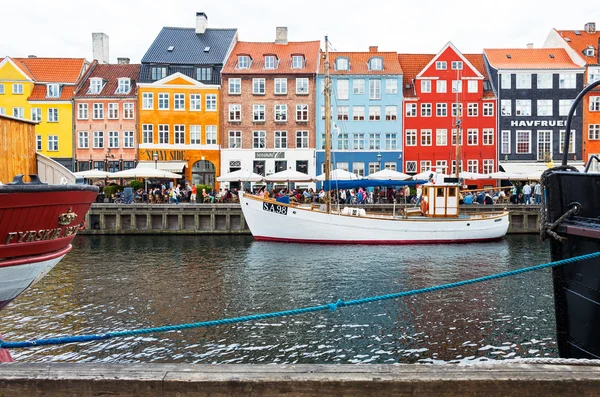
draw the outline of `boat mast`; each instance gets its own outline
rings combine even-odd
[[[455,176],[458,180],[459,176],[460,164],[460,152],[462,141],[461,119],[462,115],[462,103],[459,102],[459,96],[458,89],[456,89],[456,99],[455,101],[457,109],[456,110],[456,123],[455,121],[456,129],[456,137],[455,160],[456,165],[455,170]],[[462,85],[462,81],[460,78],[460,71],[457,70],[457,79]]]
[[[327,213],[330,213],[331,207],[330,201],[331,189],[332,188],[330,178],[331,160],[330,156],[331,146],[331,107],[330,84],[329,65],[328,45],[329,47],[327,34],[325,37],[325,59],[324,63],[325,71],[324,94],[325,98],[324,104],[325,108],[325,180],[330,182],[330,190],[325,194],[326,209]]]

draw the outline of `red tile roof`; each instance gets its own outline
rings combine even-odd
[[[137,89],[136,82],[138,79],[141,65],[137,64],[96,64],[91,72],[86,77],[86,79],[76,93],[76,98],[95,97],[112,97],[117,98],[121,97],[126,98],[136,96]],[[104,86],[101,92],[97,94],[88,94],[90,82],[90,78],[102,78],[105,82]],[[126,77],[132,80],[130,93],[126,94],[115,94],[118,87],[118,79]]]
[[[316,73],[319,62],[320,45],[320,41],[310,41],[308,42],[290,42],[287,44],[276,44],[272,42],[237,42],[226,64],[223,69],[223,73],[228,74],[299,74]],[[276,55],[279,60],[279,64],[277,69],[264,69],[264,55]],[[249,55],[252,60],[249,69],[237,69],[238,55]],[[305,64],[304,68],[298,69],[292,69],[292,55],[304,55],[305,59]]]
[[[484,52],[488,59],[491,66],[497,69],[582,69],[578,65],[573,62],[565,50],[561,48],[522,48],[516,49],[484,49]]]
[[[330,74],[340,75],[363,74],[402,74],[403,72],[398,59],[397,53],[393,52],[329,52],[330,68]],[[374,57],[380,57],[383,61],[383,70],[369,70],[368,61]],[[349,70],[335,70],[335,65],[336,59],[341,57],[349,59]],[[320,67],[320,73],[325,73],[325,67],[324,62],[321,62]]]
[[[595,33],[589,33],[584,30],[580,31],[578,35],[572,30],[557,30],[555,29],[560,36],[565,39],[566,43],[578,53],[585,61],[589,65],[595,65],[600,64],[598,56],[600,49],[600,31],[596,31]],[[583,51],[590,46],[595,49],[594,56],[586,56]]]
[[[49,83],[53,82],[62,83],[76,83],[84,72],[87,61],[83,58],[11,58],[23,65],[35,80],[39,82]]]
[[[64,101],[72,99],[76,85],[63,85],[61,88],[61,92],[60,97],[56,98],[47,98],[47,84],[35,84],[31,94],[28,99],[34,101]]]
[[[10,58],[11,61],[25,74],[32,80],[35,80],[34,76],[31,73],[26,66],[17,59],[15,58]],[[1,63],[7,58],[0,58],[0,63]]]

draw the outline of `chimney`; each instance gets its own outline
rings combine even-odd
[[[195,30],[196,34],[203,34],[205,31],[207,27],[208,23],[208,19],[207,15],[203,12],[196,12],[196,26]]]
[[[28,55],[28,58],[37,58],[37,56],[35,55]]]
[[[596,32],[595,22],[589,22],[585,24],[584,28],[585,32],[592,34],[595,34]]]
[[[275,44],[288,44],[287,29],[287,27],[276,27],[276,37]]]
[[[534,47],[534,43],[527,43],[526,47],[529,49],[533,49]]]
[[[124,57],[121,57],[117,58],[117,63],[120,64],[129,64],[130,62],[130,58]]]
[[[97,63],[104,64],[109,64],[109,38],[107,34],[101,33],[92,33],[93,45],[93,58],[99,62]]]
[[[378,46],[369,46],[369,52],[378,52]]]

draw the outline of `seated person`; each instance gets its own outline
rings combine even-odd
[[[470,194],[466,194],[463,200],[465,205],[469,205],[473,204],[473,196]]]

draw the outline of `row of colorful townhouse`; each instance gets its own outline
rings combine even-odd
[[[39,121],[37,150],[73,170],[102,169],[114,171],[136,167],[156,167],[179,173],[186,181],[214,185],[216,176],[244,168],[265,175],[291,168],[314,176],[323,172],[325,123],[323,94],[325,73],[324,53],[319,41],[289,42],[286,28],[277,28],[275,42],[239,42],[237,29],[209,28],[205,13],[197,13],[195,28],[163,28],[138,65],[129,64],[127,58],[119,58],[119,64],[108,64],[108,36],[94,33],[94,60],[55,58],[4,58],[0,63],[0,112]],[[522,173],[546,167],[548,162],[562,160],[566,115],[576,95],[588,84],[600,78],[599,35],[593,23],[586,24],[584,31],[551,31],[543,48],[486,49],[480,54],[463,54],[450,42],[436,54],[402,54],[380,51],[374,46],[363,52],[329,52],[332,92],[332,165],[364,176],[386,167],[411,174],[433,169],[454,173],[458,151],[458,169],[486,174],[500,169]],[[595,91],[578,106],[567,151],[571,164],[579,165],[600,151],[600,91]]]

